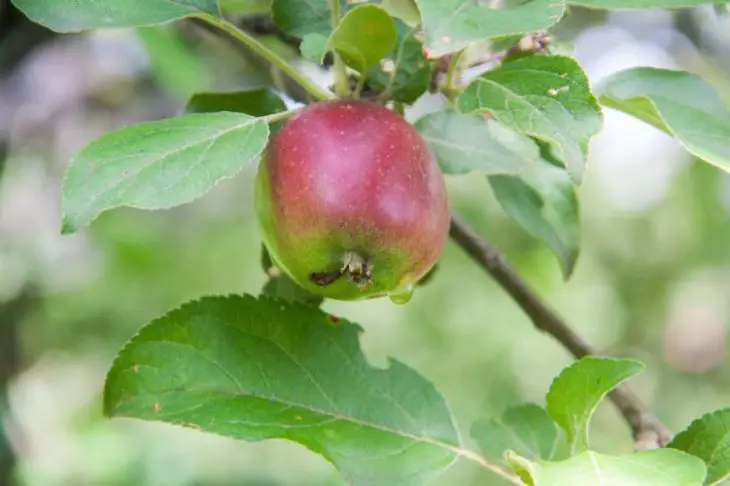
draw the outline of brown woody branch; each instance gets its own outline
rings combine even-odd
[[[528,35],[520,39],[517,43],[510,47],[499,51],[487,51],[480,54],[471,53],[470,59],[458,68],[459,72],[466,69],[489,65],[496,62],[500,62],[513,55],[545,52],[554,41],[546,31],[538,31],[538,32]],[[458,53],[445,55],[437,60],[432,75],[429,90],[434,93],[438,92],[442,90],[442,80],[446,77],[451,65],[453,57],[462,55]],[[460,83],[461,79],[456,79],[456,84]]]
[[[504,256],[484,238],[456,217],[452,217],[450,234],[453,239],[486,271],[497,281],[531,319],[535,327],[553,336],[577,358],[596,354],[591,348],[561,317],[539,298],[510,265]],[[608,395],[631,428],[636,442],[636,447],[640,449],[662,447],[671,441],[671,433],[626,386],[621,385]],[[516,45],[509,49],[492,54],[489,59],[475,60],[470,66],[492,62],[520,52],[538,52],[544,50],[550,43],[550,39],[545,33],[541,32],[524,38]],[[269,24],[253,25],[242,25],[244,29],[259,33],[274,29]],[[445,56],[435,70],[436,75],[442,74],[448,69],[450,58]],[[221,35],[228,40],[232,40],[204,23],[194,20],[195,24],[216,35]],[[276,35],[281,32],[271,32]]]
[[[489,242],[466,223],[453,215],[450,232],[451,238],[463,249],[488,273],[492,276],[530,318],[536,328],[551,335],[577,358],[596,354],[587,342],[571,328],[567,322],[543,301],[517,273],[502,254]],[[667,428],[628,387],[622,385],[610,392],[609,397],[631,428],[637,449],[646,449],[662,447],[671,441],[671,433]]]

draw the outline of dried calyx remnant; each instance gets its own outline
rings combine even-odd
[[[343,259],[343,264],[341,268],[335,271],[313,272],[309,274],[309,279],[318,286],[327,286],[333,283],[341,277],[345,276],[349,282],[354,284],[361,288],[366,286],[372,283],[372,265],[368,259],[364,258],[355,252],[347,251]]]

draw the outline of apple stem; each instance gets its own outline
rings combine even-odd
[[[461,61],[464,51],[462,50],[452,55],[449,61],[446,80],[444,89],[449,92],[455,91],[455,85],[461,83],[462,71],[462,65]]]
[[[202,21],[224,32],[245,46],[249,49],[262,57],[289,77],[311,95],[314,99],[321,100],[333,99],[334,95],[328,90],[318,85],[308,77],[296,70],[294,66],[263,44],[254,37],[239,29],[233,24],[228,21],[209,14],[200,14],[195,16]]]
[[[354,93],[354,98],[359,99],[364,88],[365,84],[365,76],[361,75],[358,80]]]

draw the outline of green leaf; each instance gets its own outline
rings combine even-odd
[[[513,129],[548,142],[552,145],[575,181],[581,181],[590,139],[602,129],[603,119],[599,104],[591,92],[588,79],[579,64],[570,57],[535,55],[510,62],[485,73],[472,81],[458,99],[458,106],[462,112],[485,111],[493,114],[496,119]]]
[[[696,457],[672,449],[656,449],[643,451],[623,456],[611,456],[589,451],[584,452],[565,461],[555,462],[538,461],[534,462],[514,454],[509,454],[509,459],[514,469],[529,486],[586,486],[590,485],[601,486],[698,486],[702,485],[706,470],[704,463]]]
[[[420,13],[416,4],[415,0],[382,0],[380,6],[388,12],[391,16],[399,19],[407,25],[411,27],[415,27],[420,24],[421,20]]]
[[[242,113],[256,117],[260,117],[286,111],[287,107],[283,100],[270,88],[263,87],[244,91],[197,93],[191,97],[187,104],[186,109],[187,113],[207,113],[224,111]]]
[[[436,157],[443,172],[447,174],[462,174],[474,171],[487,175],[502,174],[517,174],[531,167],[535,167],[540,161],[539,151],[535,143],[529,138],[508,129],[493,120],[486,120],[478,114],[462,114],[455,111],[447,110],[430,114],[418,120],[415,125]]]
[[[320,306],[323,302],[325,298],[313,294],[299,286],[290,278],[285,273],[280,271],[273,262],[266,246],[262,242],[261,247],[260,262],[263,270],[269,277],[260,294],[277,299],[293,303],[301,303],[316,306]]]
[[[708,467],[708,473],[705,484],[710,485],[716,485],[721,483],[730,476],[730,409],[723,409],[703,416],[695,421],[685,430],[676,436],[668,447],[685,451],[704,460]]]
[[[327,37],[318,32],[309,33],[304,36],[300,49],[303,58],[319,64],[323,61],[325,54],[329,51],[336,51],[342,58],[348,66],[362,73],[369,67],[376,64],[396,46],[397,32],[392,19],[385,10],[375,5],[368,4],[358,6],[349,11],[341,20],[336,29]]]
[[[270,12],[271,8],[271,0],[219,0],[223,11],[246,15],[265,14]]]
[[[510,450],[530,459],[549,459],[553,457],[558,441],[558,430],[555,424],[543,408],[533,404],[526,404],[507,409],[499,419],[480,419],[472,426],[471,435],[475,440],[486,457],[492,460],[503,460],[505,451]]]
[[[574,185],[565,170],[543,160],[538,166],[517,176],[503,175],[489,177],[489,181],[496,197],[504,211],[534,237],[544,240],[557,256],[562,268],[564,278],[568,279],[572,273],[579,253],[580,241],[580,228],[579,205]]]
[[[151,66],[160,84],[172,93],[185,98],[197,91],[206,90],[212,85],[212,78],[210,68],[199,54],[184,41],[178,31],[167,26],[137,28],[137,34],[145,47],[150,58]]]
[[[278,273],[278,275],[273,276],[267,281],[262,290],[261,295],[262,295],[292,303],[300,303],[308,305],[318,306],[324,301],[323,297],[313,294],[299,286],[284,273]]]
[[[300,45],[300,51],[303,58],[317,64],[322,64],[324,58],[328,49],[328,37],[318,33],[311,33],[304,36]]]
[[[327,45],[329,49],[337,52],[348,66],[362,73],[370,66],[376,64],[396,46],[397,33],[392,18],[385,10],[378,6],[370,4],[356,6],[344,16],[330,37]]]
[[[687,8],[702,5],[714,5],[723,3],[727,3],[727,0],[650,0],[568,0],[569,4],[598,9],[632,9],[655,8]]]
[[[590,421],[595,410],[604,396],[614,388],[627,379],[643,370],[644,365],[638,361],[626,359],[616,359],[592,357],[584,357],[562,371],[560,375],[554,380],[546,397],[547,405],[547,411],[556,423],[562,427],[566,433],[571,451],[582,451],[588,448],[588,433]]]
[[[70,32],[98,28],[112,28],[144,26],[158,24],[194,15],[205,14],[220,15],[217,0],[21,0],[12,0],[13,4],[34,22],[59,32]]]
[[[417,287],[422,287],[427,285],[433,281],[438,273],[440,267],[438,261],[416,284]]]
[[[428,90],[431,82],[433,66],[425,57],[421,43],[416,37],[417,29],[410,29],[406,28],[399,29],[398,43],[395,51],[392,56],[392,69],[386,74],[379,65],[370,69],[367,74],[367,84],[381,91],[387,91],[390,99],[408,104],[412,104],[424,93]]]
[[[144,209],[163,209],[189,202],[205,194],[221,180],[235,175],[246,165],[257,159],[267,143],[269,132],[266,120],[233,113],[222,112],[207,114],[193,114],[161,121],[148,122],[126,127],[101,137],[84,148],[71,162],[63,184],[63,233],[71,233],[88,224],[100,213],[106,210],[123,206]]]
[[[275,265],[265,244],[261,243],[260,260],[261,268],[267,275],[271,276],[273,271],[277,270],[276,269]]]
[[[604,80],[596,89],[602,103],[606,106],[617,109],[643,120],[672,135],[692,154],[726,171],[730,171],[730,112],[711,85],[697,75],[685,72],[643,67],[620,72]]]
[[[422,485],[454,463],[459,440],[449,409],[433,385],[402,363],[392,360],[388,369],[376,369],[367,363],[358,345],[359,326],[334,318],[315,308],[262,298],[232,296],[205,298],[186,305],[149,324],[123,348],[108,374],[105,391],[105,414],[166,422],[252,442],[276,438],[298,442],[332,462],[352,485]]]
[[[303,38],[306,34],[317,33],[327,36],[331,33],[331,18],[329,6],[329,0],[273,0],[271,5],[272,19],[282,30],[291,35]],[[340,4],[346,4],[343,0]]]
[[[437,57],[460,50],[474,42],[507,35],[527,33],[547,28],[558,22],[565,12],[565,5],[563,1],[555,0],[526,0],[523,4],[494,10],[484,5],[480,6],[472,0],[416,0],[421,13],[426,45],[430,57]]]

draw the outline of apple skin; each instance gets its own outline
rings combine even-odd
[[[301,286],[313,293],[337,300],[356,300],[381,296],[406,290],[428,272],[439,258],[448,236],[450,216],[445,181],[433,155],[418,132],[400,116],[381,106],[362,100],[332,100],[309,105],[293,116],[271,139],[259,165],[255,188],[255,207],[263,240],[275,264]]]

